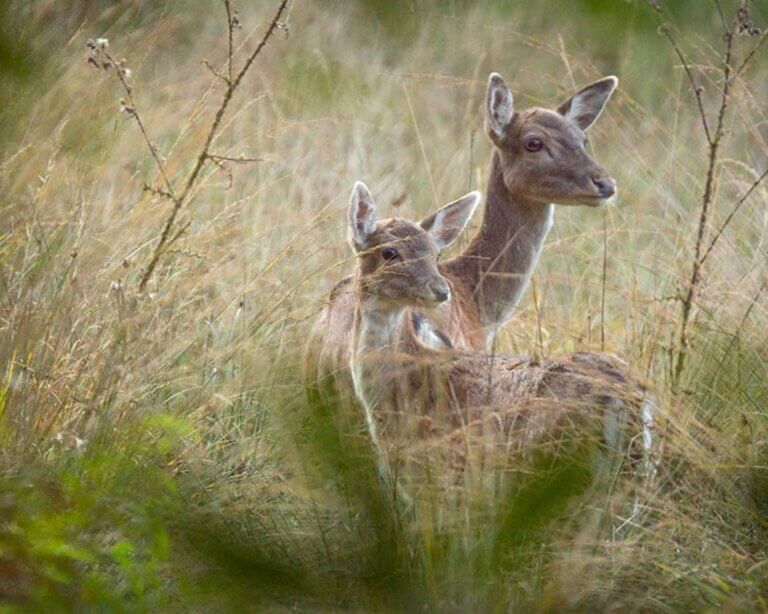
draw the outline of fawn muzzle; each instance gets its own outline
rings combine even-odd
[[[427,286],[427,288],[431,293],[433,301],[438,304],[448,301],[451,295],[451,289],[447,282],[444,278],[431,281]]]

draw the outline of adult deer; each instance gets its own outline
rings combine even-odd
[[[651,417],[645,404],[647,389],[622,361],[608,354],[584,352],[538,359],[522,356],[507,356],[460,350],[434,350],[420,341],[421,318],[412,316],[408,309],[435,307],[450,300],[450,283],[437,266],[438,253],[456,238],[472,215],[478,199],[475,193],[448,205],[418,224],[402,219],[376,220],[376,206],[364,183],[356,183],[348,213],[348,237],[358,259],[352,288],[356,300],[350,362],[355,391],[364,408],[369,432],[380,455],[382,473],[389,474],[394,455],[419,439],[446,438],[452,432],[492,432],[514,442],[537,442],[566,432],[573,436],[575,425],[593,434],[609,451],[620,449],[622,440],[643,458],[645,473],[652,474]],[[623,424],[630,428],[629,437],[624,437]]]
[[[416,307],[412,314],[421,321],[420,336],[425,344],[438,348],[486,349],[494,332],[508,320],[527,286],[553,219],[554,204],[600,206],[615,194],[615,182],[591,157],[585,149],[585,132],[599,116],[618,82],[615,77],[606,77],[582,89],[554,109],[533,107],[519,111],[515,109],[512,95],[500,76],[492,72],[488,82],[486,113],[487,132],[494,146],[486,195],[485,212],[480,230],[463,253],[440,264],[439,269],[451,288],[451,298],[428,315]],[[349,350],[354,321],[355,302],[352,277],[346,277],[334,287],[313,329],[307,359],[307,378],[310,387],[330,374],[337,374],[348,383]]]

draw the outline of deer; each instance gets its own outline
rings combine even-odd
[[[578,423],[592,430],[610,451],[621,447],[622,423],[636,431],[627,446],[639,452],[644,476],[655,471],[651,417],[645,404],[649,390],[623,361],[607,353],[584,352],[539,358],[487,354],[481,351],[433,348],[423,342],[420,329],[424,322],[408,310],[437,308],[451,299],[451,284],[436,262],[440,252],[454,241],[472,216],[480,196],[474,192],[447,205],[418,223],[399,218],[377,219],[375,202],[364,183],[356,182],[347,214],[348,240],[357,258],[353,284],[355,303],[349,366],[356,396],[364,410],[366,426],[376,453],[380,476],[390,480],[398,452],[421,440],[443,438],[457,432],[491,433],[520,441],[539,441]]]
[[[451,298],[426,314],[419,306],[408,311],[420,322],[419,333],[423,343],[437,349],[489,350],[494,334],[508,321],[526,289],[553,222],[555,204],[600,207],[616,195],[616,181],[587,153],[585,133],[597,120],[619,81],[615,76],[605,77],[579,90],[561,104],[551,109],[536,106],[519,110],[515,108],[512,94],[499,74],[491,73],[488,80],[485,115],[486,130],[493,147],[483,218],[480,228],[463,253],[440,263],[439,269],[451,288]],[[354,276],[348,276],[334,286],[312,330],[305,363],[308,389],[316,387],[330,376],[334,386],[344,392],[351,390],[348,368],[355,309]]]

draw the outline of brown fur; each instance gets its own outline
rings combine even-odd
[[[634,471],[644,454],[639,434],[643,427],[640,408],[647,389],[624,362],[608,354],[583,352],[535,359],[525,356],[492,356],[478,352],[434,351],[420,345],[414,335],[407,342],[360,358],[369,363],[364,372],[369,384],[376,389],[379,401],[371,410],[377,433],[377,443],[390,461],[426,439],[453,441],[453,459],[463,456],[460,448],[468,439],[487,438],[498,445],[513,446],[518,452],[535,450],[545,442],[552,442],[564,437],[587,437],[609,448],[616,447],[619,437],[627,441]],[[610,434],[607,427],[613,422],[624,423],[622,433]]]

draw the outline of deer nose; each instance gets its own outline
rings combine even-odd
[[[443,280],[431,282],[428,286],[435,301],[439,303],[442,303],[446,301],[450,298],[451,292],[449,285]]]
[[[614,195],[616,191],[615,182],[611,177],[603,176],[593,176],[592,181],[602,198],[609,198]]]

